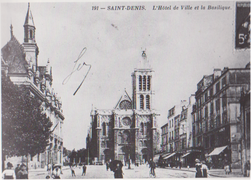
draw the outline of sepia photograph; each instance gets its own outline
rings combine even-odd
[[[2,0],[1,4],[1,165],[1,179],[102,179],[125,178],[129,179],[164,178],[250,178],[250,17],[250,0],[220,1],[168,1],[83,1],[10,1]]]

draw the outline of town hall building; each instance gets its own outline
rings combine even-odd
[[[144,50],[139,62],[140,66],[133,71],[132,76],[132,98],[127,94],[126,90],[113,109],[102,110],[100,109],[95,109],[91,111],[91,127],[87,139],[87,144],[89,151],[89,156],[95,161],[102,162],[115,159],[124,162],[129,161],[139,163],[144,163],[152,159],[157,146],[156,142],[156,118],[157,114],[153,107],[155,93],[153,88],[154,72],[150,65]]]
[[[45,151],[32,157],[30,155],[27,157],[6,157],[6,163],[11,162],[14,166],[14,167],[18,164],[25,163],[29,161],[29,168],[43,168],[49,164],[63,164],[63,134],[62,130],[63,124],[65,118],[63,114],[62,105],[60,98],[55,91],[53,87],[53,83],[52,68],[50,65],[50,61],[48,60],[46,66],[39,66],[38,63],[39,48],[36,42],[36,36],[35,31],[36,29],[33,17],[31,11],[30,4],[29,2],[28,8],[23,27],[24,27],[24,41],[21,45],[18,41],[13,32],[13,25],[10,26],[10,39],[7,43],[1,50],[1,56],[2,54],[1,63],[1,69],[5,76],[8,76],[13,83],[19,86],[25,86],[29,91],[29,95],[32,97],[37,97],[42,103],[41,108],[44,114],[51,120],[52,124],[51,131],[51,135],[49,139],[49,144]]]

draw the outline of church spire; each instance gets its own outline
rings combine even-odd
[[[138,69],[150,69],[151,68],[149,62],[147,58],[146,51],[147,50],[143,50],[141,56],[141,57],[138,63]]]
[[[12,23],[10,27],[11,39],[13,38],[13,28]]]
[[[24,42],[33,43],[35,43],[35,26],[32,14],[30,8],[30,3],[28,3],[28,8],[24,24]]]
[[[33,26],[35,27],[34,20],[33,22],[33,18],[30,8],[30,3],[28,3],[28,8],[26,16],[24,25],[28,25]]]

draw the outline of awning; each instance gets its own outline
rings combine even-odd
[[[176,154],[176,152],[173,153],[168,156],[162,159],[168,159]]]
[[[190,152],[187,153],[180,157],[184,158],[192,153]]]
[[[221,146],[223,147],[218,147],[213,150],[208,156],[218,155],[228,146]]]
[[[164,154],[163,153],[162,158],[164,158],[170,155],[170,153],[165,153],[167,154]]]

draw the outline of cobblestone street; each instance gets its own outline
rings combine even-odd
[[[82,168],[80,167],[74,168],[76,176],[75,177],[71,175],[71,171],[68,166],[63,168],[63,173],[61,176],[62,179],[81,179],[100,178],[104,178],[113,179],[114,175],[112,171],[106,171],[106,167],[104,165],[102,166],[98,166],[90,165],[88,166],[87,167],[87,171],[86,176],[82,176]],[[157,178],[194,178],[195,174],[195,169],[193,168],[188,169],[186,168],[179,169],[173,168],[174,169],[168,168],[156,168],[156,174]],[[124,178],[150,178],[149,174],[149,170],[148,166],[144,165],[138,167],[132,166],[130,170],[128,167],[123,167]],[[209,177],[211,178],[226,177],[242,177],[240,171],[241,170],[236,170],[231,174],[227,176],[224,175],[224,173],[223,169],[212,169],[214,170],[209,170]],[[31,170],[29,173],[29,179],[45,179],[47,173],[45,170],[41,169],[42,170]]]

